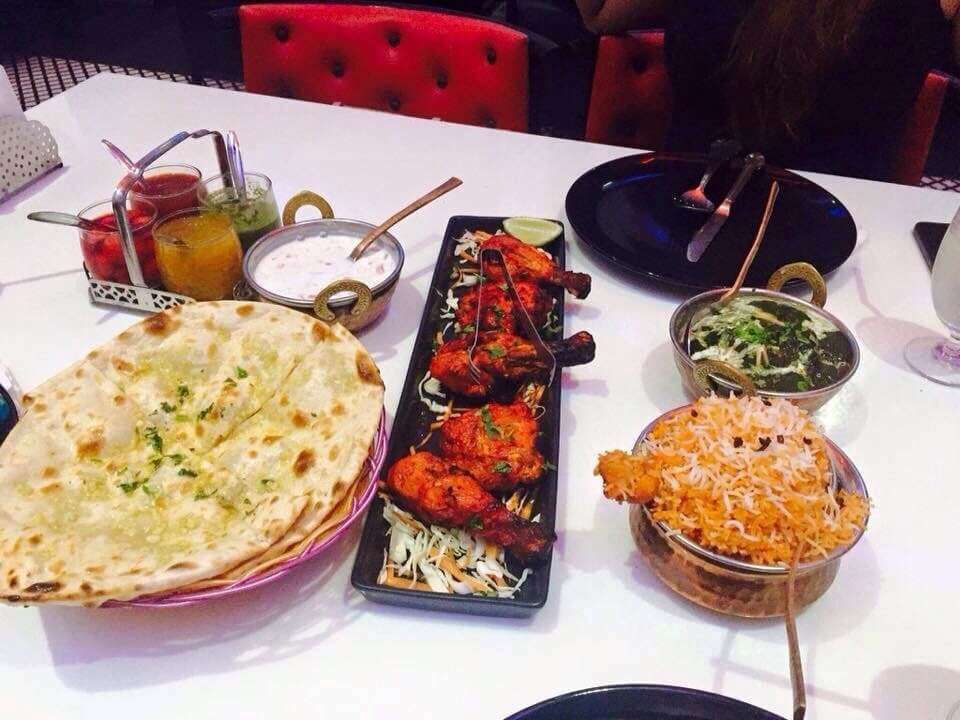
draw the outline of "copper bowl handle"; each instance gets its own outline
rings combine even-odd
[[[744,394],[750,396],[754,396],[758,393],[754,382],[744,373],[738,369],[722,361],[708,359],[695,362],[693,373],[694,382],[703,395],[708,395],[715,392],[710,380],[710,375],[717,375],[737,383],[741,388]]]
[[[331,323],[338,321],[334,311],[329,307],[329,300],[336,294],[340,292],[352,292],[356,294],[357,298],[349,312],[350,316],[361,316],[368,310],[372,302],[372,292],[368,286],[360,281],[348,279],[342,279],[333,282],[324,288],[315,298],[313,309],[316,317],[324,322]]]
[[[814,266],[805,262],[798,262],[785,265],[773,273],[768,280],[767,289],[772,291],[779,292],[785,283],[794,279],[804,280],[813,291],[811,303],[821,308],[825,306],[827,295],[827,290],[824,278]]]
[[[334,213],[330,204],[320,195],[311,191],[304,190],[291,197],[284,206],[282,214],[282,224],[286,226],[296,223],[296,214],[303,206],[310,206],[315,208],[320,211],[321,215],[324,219],[329,219],[334,218]]]

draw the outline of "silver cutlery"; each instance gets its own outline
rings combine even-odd
[[[711,146],[706,169],[698,185],[675,197],[675,204],[684,209],[706,213],[713,212],[715,208],[714,202],[705,196],[705,190],[716,171],[738,153],[741,147],[739,143],[733,140],[716,140]]]
[[[752,153],[745,158],[743,168],[727,195],[705,224],[694,236],[687,247],[686,256],[688,261],[697,262],[707,249],[730,215],[732,205],[757,170],[763,167],[765,163],[764,155],[757,153]]]

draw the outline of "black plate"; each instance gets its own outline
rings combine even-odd
[[[825,275],[837,268],[851,255],[856,243],[856,227],[850,213],[834,196],[816,184],[789,171],[769,167],[754,176],[734,204],[729,218],[700,260],[694,264],[686,260],[686,244],[711,215],[678,208],[673,197],[696,185],[705,168],[706,156],[695,155],[652,153],[625,157],[597,166],[580,177],[572,186],[566,197],[566,213],[575,232],[583,242],[622,269],[684,288],[700,290],[731,285],[755,236],[773,178],[780,182],[781,190],[768,230],[745,282],[746,286],[763,286],[774,271],[790,262],[807,261]],[[739,161],[720,170],[707,186],[707,196],[719,205],[743,165]]]
[[[18,416],[16,408],[12,398],[3,386],[0,386],[0,442],[1,444],[18,420]]]
[[[413,608],[459,612],[467,614],[506,617],[527,617],[543,606],[547,600],[552,554],[540,565],[536,567],[513,598],[496,598],[450,594],[393,588],[377,584],[387,542],[388,523],[383,519],[383,501],[378,495],[372,503],[365,522],[352,575],[352,585],[367,598],[373,601]],[[504,217],[455,216],[450,219],[444,236],[390,438],[385,470],[425,436],[427,427],[434,419],[419,399],[418,386],[428,368],[433,352],[433,337],[449,321],[439,318],[455,257],[456,239],[468,230],[482,230],[493,233],[502,227]],[[543,527],[552,532],[555,526],[560,417],[561,373],[559,367],[554,381],[544,394],[541,404],[547,409],[540,419],[541,434],[538,448],[550,464],[541,479],[534,514],[540,514]],[[544,247],[561,268],[565,267],[564,234]],[[561,328],[564,320],[564,299],[562,289],[548,291],[557,299],[555,309]],[[517,575],[522,569],[508,561],[508,568]]]
[[[507,720],[783,720],[783,718],[751,705],[726,697],[698,690],[668,686],[650,685],[615,685],[581,690],[544,701],[510,716]]]

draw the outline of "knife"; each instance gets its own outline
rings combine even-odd
[[[688,261],[697,262],[702,256],[712,241],[729,217],[732,205],[755,172],[765,164],[765,159],[763,155],[758,153],[752,153],[746,156],[742,170],[727,195],[709,219],[694,236],[687,247],[686,256]]]

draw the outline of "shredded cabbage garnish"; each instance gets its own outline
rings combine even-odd
[[[421,401],[431,412],[438,413],[444,413],[447,409],[446,405],[437,402],[432,398],[446,398],[445,394],[441,389],[441,385],[438,379],[432,377],[428,370],[418,387],[418,394]]]
[[[410,513],[400,508],[386,495],[381,495],[385,504],[383,515],[389,526],[388,535],[389,540],[378,582],[386,585],[390,579],[395,586],[417,586],[421,584],[435,592],[507,598],[513,597],[532,571],[527,568],[518,576],[508,571],[503,548],[491,546],[462,529],[425,525]]]

